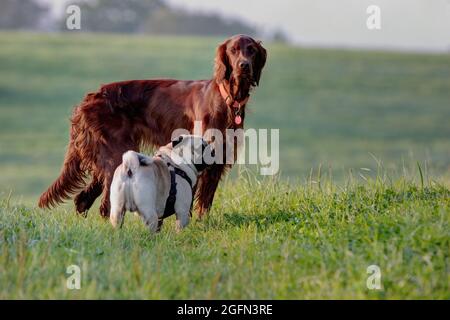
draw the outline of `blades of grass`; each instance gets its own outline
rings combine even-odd
[[[423,191],[424,187],[424,179],[422,169],[420,164],[418,160],[417,163],[417,164],[420,176],[421,184],[421,188]]]
[[[321,188],[321,173],[322,163],[319,164],[319,165],[317,177],[317,181],[319,190],[323,190]]]

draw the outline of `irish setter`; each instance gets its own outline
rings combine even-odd
[[[227,40],[217,48],[213,78],[209,80],[187,81],[165,79],[124,81],[103,85],[97,92],[89,93],[79,105],[74,108],[71,123],[70,140],[60,177],[40,196],[39,207],[51,207],[69,198],[79,191],[74,200],[77,212],[86,213],[98,196],[103,195],[99,213],[105,217],[109,216],[110,206],[109,199],[110,187],[115,169],[121,162],[122,154],[129,150],[139,151],[140,146],[147,145],[159,147],[170,141],[172,132],[176,129],[184,128],[192,132],[195,121],[202,121],[203,131],[209,128],[215,128],[223,132],[227,129],[242,128],[245,115],[245,107],[251,88],[259,84],[261,73],[266,61],[266,51],[259,42],[246,35],[236,35]],[[197,185],[197,208],[200,218],[211,207],[215,191],[222,176],[230,165],[224,164],[215,164],[202,174]]]

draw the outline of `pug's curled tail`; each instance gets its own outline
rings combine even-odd
[[[143,166],[147,166],[153,163],[153,159],[152,158],[136,152],[130,150],[130,151],[125,152],[122,157],[122,161],[123,167],[129,178],[132,178],[135,174],[139,167]]]

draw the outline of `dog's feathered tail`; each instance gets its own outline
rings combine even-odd
[[[70,143],[69,148],[66,153],[64,163],[60,175],[46,191],[40,197],[38,205],[41,208],[49,208],[54,206],[57,204],[62,202],[67,199],[80,188],[84,185],[85,181],[84,182],[85,175],[81,168],[81,160],[72,143]]]
[[[130,151],[125,152],[122,157],[122,163],[124,170],[130,178],[134,175],[140,166],[147,166],[153,163],[153,159],[144,155],[130,150]]]

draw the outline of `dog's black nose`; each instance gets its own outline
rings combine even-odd
[[[249,63],[246,61],[242,61],[239,63],[239,67],[243,70],[249,70]]]

